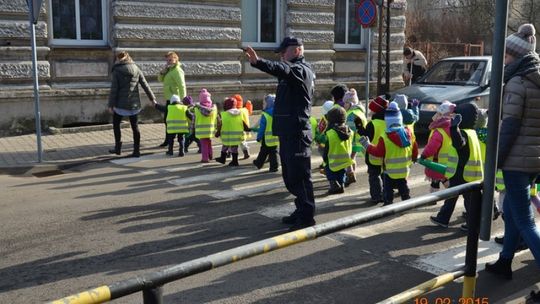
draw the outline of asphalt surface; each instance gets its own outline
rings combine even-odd
[[[143,156],[139,159],[111,156],[107,151],[113,142],[112,131],[106,127],[85,132],[68,132],[44,136],[44,163],[35,163],[35,135],[0,138],[0,183],[2,190],[0,221],[0,303],[30,303],[45,302],[222,251],[285,233],[288,228],[278,220],[293,210],[292,198],[284,188],[280,174],[257,169],[250,164],[258,149],[257,144],[251,143],[252,159],[240,161],[241,167],[233,168],[216,163],[202,164],[194,148],[183,158],[165,156],[163,148],[157,148],[164,133],[162,124],[141,124]],[[459,202],[449,229],[434,226],[429,220],[443,202],[436,206],[428,206],[401,213],[356,227],[189,277],[164,286],[164,303],[376,303],[461,266],[464,258],[465,233],[460,230],[462,206]],[[496,259],[501,246],[491,241],[480,243],[476,297],[488,303],[526,303],[525,295],[538,287],[538,269],[529,251],[520,252],[513,262],[514,280],[504,281],[484,272],[483,264]],[[326,196],[327,182],[315,169],[313,175],[316,194],[318,224],[380,207],[369,203],[366,169],[361,164],[358,169],[358,182],[350,186],[343,195]],[[459,303],[462,287],[459,280],[408,303]],[[414,165],[409,181],[412,198],[428,193],[428,184],[423,179],[422,167]],[[115,303],[142,303],[142,294],[138,293],[113,301]],[[130,128],[123,129],[126,154],[130,152]],[[493,222],[493,236],[502,234],[501,219]],[[315,156],[312,162],[314,168],[318,166],[320,158]],[[219,142],[215,142],[214,155],[219,151]]]

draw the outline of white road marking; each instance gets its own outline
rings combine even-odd
[[[348,198],[355,201],[359,197],[364,195],[369,194],[369,189],[363,188],[355,188],[353,183],[344,194],[334,195],[315,199],[316,208],[320,210],[333,206],[345,204],[344,201]],[[278,219],[284,216],[289,215],[292,209],[291,208],[294,204],[292,203],[282,204],[278,206],[271,207],[267,207],[257,211],[257,213],[270,218],[274,219]],[[419,176],[409,180],[408,181],[409,188],[414,188],[419,185],[425,185],[426,183],[423,176]],[[349,189],[354,189],[352,191]]]
[[[142,155],[138,158],[136,157],[131,157],[119,158],[111,160],[109,161],[112,163],[119,165],[124,165],[138,162],[148,160],[164,159],[166,157],[161,153],[155,153],[157,154]]]
[[[461,245],[439,252],[422,256],[417,259],[408,265],[418,269],[437,275],[449,272],[464,266],[466,244],[461,244]],[[492,241],[479,241],[478,248],[477,271],[483,271],[487,262],[492,262],[498,259],[500,251],[502,250],[502,245],[498,244],[491,240]],[[518,256],[529,251],[527,249],[514,254]]]
[[[199,182],[210,182],[218,180],[223,180],[229,177],[237,176],[237,175],[249,172],[257,172],[250,169],[232,169],[225,172],[209,174],[192,176],[193,177],[186,177],[175,179],[173,179],[166,181],[176,186],[188,185]]]

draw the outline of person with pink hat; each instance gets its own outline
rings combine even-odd
[[[453,154],[458,155],[452,145],[450,129],[451,121],[456,105],[448,101],[444,101],[437,109],[429,126],[430,134],[426,145],[422,153],[421,158],[430,160],[441,163],[445,166],[448,162],[448,156],[439,157],[439,154],[446,155],[451,152]],[[427,168],[425,170],[425,174],[427,178],[431,183],[430,192],[435,192],[439,190],[441,182],[447,183],[448,178],[443,174],[437,172]]]
[[[212,144],[211,139],[214,135],[217,116],[217,109],[211,99],[211,95],[204,87],[199,94],[199,104],[195,108],[195,136],[200,140],[201,148],[201,163],[208,163],[213,158],[212,151]]]

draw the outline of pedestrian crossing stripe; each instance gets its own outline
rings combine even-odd
[[[356,188],[351,185],[346,192],[342,194],[323,197],[315,199],[316,209],[321,210],[327,208],[336,206],[338,204],[342,204],[345,199],[349,197],[356,200],[364,195],[369,194],[369,189],[363,188]],[[279,219],[290,214],[294,208],[293,202],[276,206],[264,208],[256,212],[259,214],[274,219]],[[427,185],[423,175],[408,180],[408,185],[411,189],[418,186]],[[324,178],[319,181],[327,180]]]

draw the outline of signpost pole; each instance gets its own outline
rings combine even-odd
[[[36,43],[35,26],[37,22],[39,15],[40,7],[41,9],[42,0],[26,0],[29,8],[29,17],[31,36],[32,62],[34,97],[35,119],[35,125],[37,140],[37,152],[38,162],[41,163],[42,161],[42,152],[41,129],[41,115],[40,111],[39,90],[38,76],[37,57]]]
[[[366,85],[365,92],[365,98],[366,110],[368,107],[369,97],[369,93],[371,74],[371,25],[376,21],[377,13],[377,6],[373,0],[361,0],[356,6],[356,20],[363,28],[367,28],[366,50],[365,71],[365,81]]]

